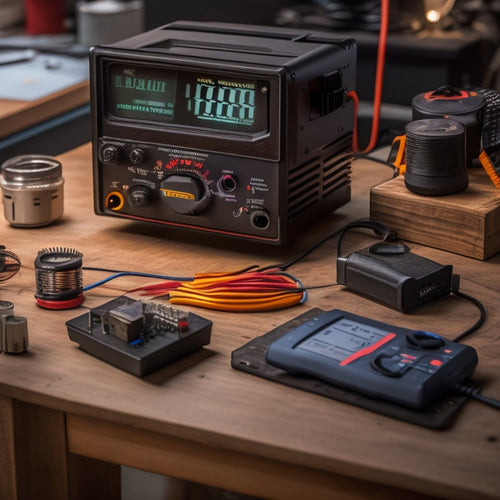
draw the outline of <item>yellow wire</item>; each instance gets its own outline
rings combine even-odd
[[[227,299],[221,300],[199,296],[177,294],[169,299],[172,304],[178,304],[191,305],[216,310],[238,312],[249,312],[273,310],[290,307],[299,304],[302,297],[297,294],[284,295],[279,298],[277,297],[271,300],[259,301],[243,301],[236,299]]]

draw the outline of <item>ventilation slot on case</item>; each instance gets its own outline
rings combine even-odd
[[[322,181],[321,162],[318,158],[312,161],[302,165],[290,172],[289,183],[289,214],[291,218],[298,213],[317,203],[320,199],[321,195],[321,185]]]
[[[298,166],[289,172],[288,200],[288,209],[289,217],[294,217],[328,197],[333,196],[337,190],[350,184],[351,165],[352,157],[349,153],[352,145],[352,135],[348,134],[339,140],[324,147],[320,152],[320,156]]]

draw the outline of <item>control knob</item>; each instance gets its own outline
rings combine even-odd
[[[138,147],[135,147],[130,150],[129,155],[129,159],[132,164],[137,165],[141,164],[143,162],[145,154],[143,150],[144,149],[142,149]]]
[[[111,144],[104,144],[101,149],[100,152],[101,161],[105,164],[116,162],[119,158],[120,154],[120,150],[118,146]]]
[[[140,185],[135,185],[130,188],[128,195],[128,200],[131,205],[137,207],[145,207],[151,204],[153,196],[151,189],[146,186]]]
[[[195,172],[187,171],[181,171],[168,176],[161,184],[160,190],[162,194],[162,199],[171,209],[177,213],[185,215],[192,215],[200,213],[205,209],[209,202],[211,197],[209,188],[206,181],[202,176]]]

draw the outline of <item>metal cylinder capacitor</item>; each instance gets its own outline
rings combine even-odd
[[[61,163],[52,157],[43,155],[21,155],[9,159],[2,164],[0,178],[0,185],[3,193],[4,213],[6,219],[12,226],[21,227],[39,227],[48,225],[60,219],[63,215],[64,201],[64,182]]]

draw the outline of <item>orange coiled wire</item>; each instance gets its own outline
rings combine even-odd
[[[301,284],[295,278],[280,270],[276,268],[263,270],[247,270],[235,272],[217,273],[197,273],[193,280],[188,282],[166,282],[150,286],[141,287],[130,291],[141,291],[146,295],[167,295],[170,302],[174,304],[183,304],[218,310],[236,312],[249,312],[275,310],[292,306],[304,302],[306,297],[306,293]]]

